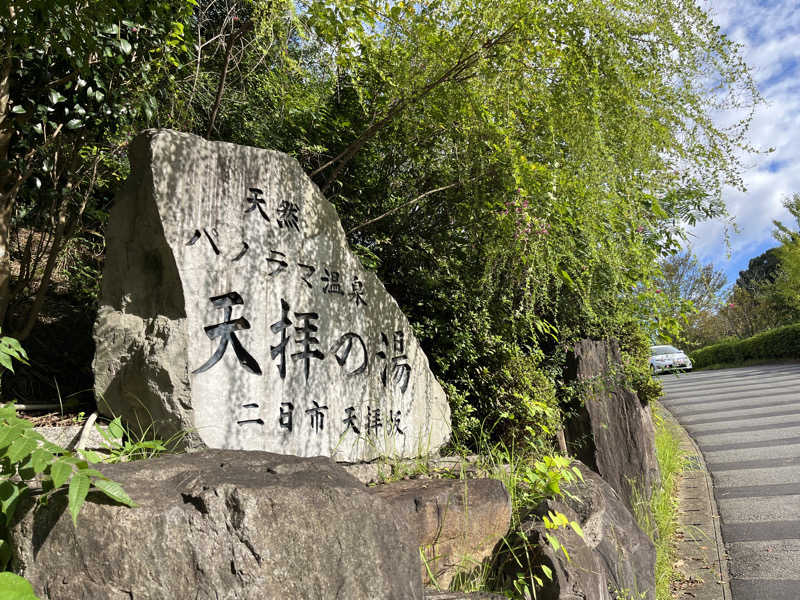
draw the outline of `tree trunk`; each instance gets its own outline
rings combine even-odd
[[[9,167],[0,169],[0,326],[4,323],[8,306],[10,302],[10,238],[11,220],[16,192],[13,180],[13,173]],[[7,161],[9,157],[9,149],[14,130],[12,125],[9,111],[10,89],[12,66],[11,58],[6,50],[3,54],[3,62],[0,68],[0,161]]]

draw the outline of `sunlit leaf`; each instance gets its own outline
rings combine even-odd
[[[94,488],[98,489],[111,499],[122,504],[132,507],[138,506],[133,501],[118,483],[105,479],[100,480],[95,480],[93,483]]]
[[[68,508],[74,524],[76,527],[78,514],[84,503],[90,487],[90,478],[85,474],[79,472],[71,479],[68,492]]]
[[[73,465],[63,459],[58,459],[51,465],[50,474],[53,484],[56,489],[60,488],[67,480],[73,472]]]
[[[0,600],[39,600],[35,593],[31,584],[24,578],[10,572],[0,572]]]

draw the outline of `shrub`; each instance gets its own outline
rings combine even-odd
[[[800,322],[770,330],[742,340],[731,339],[703,348],[691,353],[690,357],[695,368],[701,368],[719,364],[735,364],[750,360],[789,359],[800,359]]]

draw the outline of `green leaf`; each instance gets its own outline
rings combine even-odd
[[[53,104],[57,104],[67,99],[60,93],[56,90],[50,90],[48,97],[52,105]]]
[[[108,430],[111,435],[116,439],[120,439],[124,436],[125,432],[124,428],[121,424],[121,417],[117,417],[108,424]]]
[[[132,46],[128,40],[124,39],[120,39],[119,42],[119,46],[121,50],[124,54],[130,54],[132,50]]]
[[[575,521],[571,521],[569,524],[570,526],[580,537],[585,539],[584,533],[580,525]]]
[[[0,340],[0,352],[8,354],[20,361],[27,363],[27,355],[25,351],[18,340],[14,338],[6,336],[3,336]]]
[[[70,482],[68,493],[68,506],[73,522],[74,526],[77,526],[77,517],[81,508],[84,503],[90,487],[90,480],[88,476],[82,473],[77,473]]]
[[[71,130],[77,129],[81,127],[82,127],[83,123],[80,119],[72,119],[67,122],[66,127]]]
[[[26,110],[23,106],[19,105],[15,105],[12,110],[11,112],[17,114],[21,114],[26,112]]]
[[[45,450],[52,454],[57,455],[61,455],[68,451],[64,450],[66,449],[46,440],[42,443],[41,447]]]
[[[79,470],[79,474],[102,479],[107,479],[99,470],[88,468]]]
[[[18,437],[10,446],[6,453],[6,455],[12,463],[17,463],[29,456],[38,446],[36,439],[31,439],[27,437]]]
[[[0,405],[0,419],[7,419],[11,417],[16,417],[16,408],[13,402],[10,402],[5,404]]]
[[[21,436],[25,429],[21,424],[17,423],[10,425],[3,423],[0,427],[0,449],[3,449]]]
[[[0,575],[0,600],[39,600],[35,593],[31,584],[24,578],[10,572],[2,572]]]
[[[93,463],[103,462],[105,456],[97,452],[90,450],[81,450],[82,454],[88,462]]]
[[[94,487],[116,502],[132,507],[137,506],[124,490],[119,483],[104,479],[93,481]]]
[[[17,503],[28,491],[28,487],[23,483],[19,482],[15,483],[7,480],[0,483],[0,511],[5,518],[5,525],[7,526],[13,518]]]
[[[552,571],[547,565],[542,564],[540,567],[543,573],[548,579],[552,581]]]
[[[0,352],[0,365],[7,369],[13,373],[14,372],[11,357],[7,354]]]
[[[73,472],[73,468],[72,464],[63,459],[59,458],[51,465],[50,474],[53,481],[54,488],[58,489],[64,484]]]
[[[54,457],[51,453],[40,447],[33,452],[31,456],[31,463],[36,474],[40,474],[44,472]]]
[[[32,460],[30,455],[25,462],[19,466],[17,471],[19,476],[21,480],[25,481],[29,481],[35,478],[36,474],[37,474],[33,466]]]

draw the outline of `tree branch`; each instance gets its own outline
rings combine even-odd
[[[430,190],[420,195],[415,198],[393,208],[379,216],[369,220],[354,227],[347,231],[345,235],[349,235],[354,232],[383,219],[386,217],[391,215],[404,208],[421,201],[427,197],[436,193],[462,185],[462,182],[456,182],[451,184]]]
[[[457,61],[432,81],[425,85],[415,93],[405,97],[396,98],[389,104],[389,108],[381,119],[373,123],[354,141],[335,157],[309,174],[313,177],[330,167],[336,165],[332,172],[321,186],[321,190],[324,194],[341,171],[363,146],[370,139],[381,129],[392,121],[394,117],[408,106],[417,102],[426,96],[439,86],[450,81],[461,81],[470,78],[464,73],[476,64],[485,52],[505,42],[508,37],[516,27],[517,23],[512,23],[508,28],[493,38],[487,40],[478,48],[466,55],[463,50]]]

